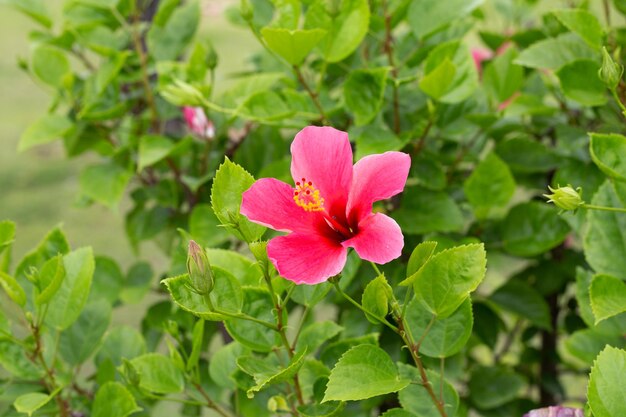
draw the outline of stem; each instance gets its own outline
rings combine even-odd
[[[132,29],[132,35],[135,51],[138,55],[140,60],[140,69],[142,78],[141,80],[143,85],[146,98],[146,103],[150,110],[151,114],[151,127],[153,131],[158,132],[160,129],[159,116],[151,86],[147,66],[147,57],[143,48],[141,36],[138,29],[134,27]],[[139,18],[137,14],[135,17],[135,25],[137,25]]]
[[[277,321],[276,330],[279,334],[282,343],[286,350],[290,359],[294,357],[294,350],[287,338],[283,321],[283,312],[284,306],[279,303],[278,298],[274,290],[271,278],[266,268],[263,268],[263,275],[272,299],[277,315]],[[296,373],[293,378],[294,386],[298,403],[301,405],[305,404],[299,380],[298,374]]]
[[[603,0],[604,15],[607,28],[610,28],[611,24],[610,9],[609,1],[607,0]]]
[[[386,53],[389,64],[392,67],[391,72],[395,81],[398,75],[398,70],[394,62],[393,49],[393,39],[391,25],[391,17],[388,12],[387,4],[387,0],[382,0],[385,28],[385,39],[383,47],[385,53]],[[394,82],[392,83],[393,89],[393,103],[394,125],[394,132],[399,135],[400,131],[400,122],[399,99],[398,85]]]
[[[611,92],[616,102],[620,108],[624,116],[625,114],[626,116],[626,107],[622,102],[617,93],[616,89],[612,89]]]
[[[198,383],[193,383],[194,386],[206,401],[206,405],[210,408],[214,410],[219,414],[224,417],[233,417],[233,415],[211,399],[202,386]]]
[[[613,212],[617,212],[626,213],[626,208],[613,207],[601,206],[589,204],[582,204],[580,207],[582,208],[594,210],[608,211]]]
[[[508,333],[503,345],[500,351],[494,355],[494,363],[497,364],[499,363],[501,358],[508,352],[517,334],[521,330],[521,326],[523,321],[522,319],[518,319],[515,323],[513,329]]]
[[[432,115],[428,120],[427,124],[422,133],[422,134],[416,143],[413,150],[413,158],[417,157],[424,147],[426,138],[429,132],[432,127],[434,121]]]
[[[319,100],[317,92],[313,91],[309,86],[304,78],[299,66],[295,65],[294,64],[293,69],[295,74],[298,80],[303,87],[307,92],[319,112],[322,123],[326,124],[328,121],[328,119]]]
[[[443,401],[438,399],[426,374],[424,366],[419,355],[419,347],[412,341],[412,337],[409,330],[406,326],[404,318],[398,318],[399,331],[398,333],[407,346],[414,361],[419,371],[422,383],[433,403],[436,407],[441,417],[447,417]],[[439,378],[443,378],[442,374]]]

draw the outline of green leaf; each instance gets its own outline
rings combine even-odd
[[[207,204],[197,204],[191,213],[189,220],[189,232],[195,241],[203,247],[212,247],[217,246],[227,241],[229,237],[228,232],[221,227],[219,221],[215,215],[211,206]],[[238,276],[235,272],[233,275]]]
[[[407,15],[407,20],[414,34],[421,39],[466,16],[483,3],[483,0],[448,0],[444,2],[437,0],[422,0],[419,2],[411,2]]]
[[[473,207],[478,218],[488,218],[497,209],[506,205],[512,197],[515,191],[516,184],[507,164],[502,161],[496,154],[492,152],[482,161],[478,165],[465,182],[463,188],[468,200]]]
[[[340,402],[333,401],[323,404],[309,404],[301,405],[297,407],[298,413],[303,417],[338,417],[345,407],[345,402]]]
[[[236,384],[233,375],[238,369],[236,362],[239,357],[249,354],[249,351],[237,342],[232,342],[221,347],[213,354],[209,363],[209,373],[212,381],[221,387],[231,389],[236,389]]]
[[[251,356],[245,356],[237,359],[237,364],[243,371],[252,375],[255,381],[256,385],[246,391],[248,398],[252,398],[256,392],[258,392],[270,385],[288,381],[294,378],[303,364],[306,354],[306,349],[295,354],[291,359],[289,363],[285,368],[277,370],[273,367],[259,361],[259,359]]]
[[[50,395],[42,393],[29,393],[21,395],[16,399],[13,405],[18,412],[28,414],[28,416],[32,416],[33,413],[45,405],[58,393],[59,389],[58,389]]]
[[[56,88],[63,88],[65,81],[71,77],[71,70],[69,61],[66,55],[61,49],[45,44],[41,44],[34,49],[31,56],[31,69],[34,75],[44,83]]]
[[[438,100],[446,94],[450,89],[456,73],[456,66],[446,57],[437,67],[422,77],[419,82],[419,87],[427,94],[436,100]]]
[[[326,34],[326,30],[318,29],[307,30],[301,29],[291,30],[280,28],[265,27],[260,31],[268,47],[284,59],[290,64],[296,66],[300,65],[312,50]]]
[[[419,417],[440,417],[441,415],[432,400],[427,391],[421,383],[421,377],[418,370],[414,367],[399,362],[400,375],[405,378],[409,378],[413,383],[408,386],[401,391],[398,396],[399,402],[405,410]],[[459,405],[459,398],[458,394],[452,385],[437,373],[430,370],[426,370],[426,374],[432,387],[437,387],[436,393],[440,394],[442,388],[444,407],[448,416],[455,416]]]
[[[62,330],[67,329],[79,316],[88,298],[95,267],[92,249],[88,247],[75,250],[63,257],[64,266],[66,273],[65,277],[58,291],[48,304],[48,312],[46,316],[46,322],[57,329]]]
[[[485,89],[494,99],[497,103],[501,103],[509,98],[523,86],[524,78],[524,71],[522,67],[513,62],[518,55],[517,51],[513,48],[509,48],[504,52],[496,56],[485,68],[482,78]]]
[[[472,373],[469,385],[471,401],[480,409],[492,409],[500,406],[514,399],[518,396],[520,390],[525,386],[526,382],[523,377],[504,367],[486,367],[482,366],[476,368]]]
[[[95,268],[89,300],[106,299],[111,306],[118,300],[122,287],[124,284],[124,277],[120,268],[116,262],[110,258],[101,256],[95,256]]]
[[[344,84],[344,98],[347,108],[355,115],[355,123],[358,127],[369,123],[379,114],[383,101],[388,74],[390,69],[387,66],[382,68],[364,69],[355,70],[350,72]]]
[[[310,353],[314,353],[317,348],[325,342],[333,338],[343,331],[345,328],[337,324],[333,321],[324,321],[320,322],[315,322],[305,327],[304,327],[297,340],[297,351],[306,350]]]
[[[52,22],[51,17],[45,5],[45,0],[3,0],[2,3],[7,4],[13,7],[47,28],[52,28]]]
[[[39,286],[42,290],[35,298],[35,304],[38,306],[48,303],[57,292],[61,286],[66,274],[62,255],[57,255],[57,256],[49,260],[43,265],[39,275]]]
[[[435,254],[416,274],[414,285],[416,297],[431,314],[435,314],[440,319],[445,318],[453,314],[469,295],[470,292],[474,291],[485,276],[486,268],[486,255],[483,244],[471,244],[451,248]]]
[[[110,360],[113,365],[120,366],[125,358],[129,360],[144,354],[147,350],[145,341],[141,333],[132,327],[126,326],[115,327],[106,335],[96,356],[96,364],[99,365],[106,360]]]
[[[262,352],[270,352],[279,342],[278,333],[260,324],[245,320],[232,319],[225,322],[226,331],[237,341],[243,345],[255,351]],[[243,303],[242,312],[261,320],[272,323],[276,322],[275,314],[273,313],[274,307],[271,296],[267,290],[261,288],[249,287],[243,287]]]
[[[538,255],[555,247],[561,243],[569,232],[569,227],[554,208],[542,202],[533,201],[526,203],[520,204],[511,209],[503,223],[502,237],[505,249],[513,255],[528,257]]]
[[[387,411],[380,416],[381,417],[416,417],[416,415],[410,412],[400,408],[395,408]]]
[[[111,318],[111,307],[106,300],[101,299],[86,306],[82,313],[72,325],[62,333],[59,342],[59,352],[68,364],[73,365],[77,365],[81,364],[87,360],[97,348],[109,325]]]
[[[191,289],[189,278],[187,274],[165,279],[162,282],[167,288],[176,304],[177,304],[183,309],[203,319],[213,321],[221,321],[226,319],[226,317],[213,311],[208,305],[204,297],[198,294]],[[241,312],[243,301],[242,289],[238,281],[232,274],[221,268],[212,265],[214,280],[214,287],[209,296],[214,307],[232,314]]]
[[[600,67],[598,63],[588,59],[572,61],[561,67],[556,73],[560,81],[561,87],[565,96],[586,106],[599,106],[603,105],[607,102],[606,91],[606,87],[597,75]]]
[[[138,173],[146,167],[150,166],[162,160],[168,156],[176,146],[175,143],[166,137],[159,135],[144,135],[139,140],[138,160],[137,169]]]
[[[269,123],[278,121],[286,118],[292,116],[295,110],[290,108],[281,95],[273,91],[261,91],[249,97],[238,110],[238,115],[247,119]]]
[[[544,68],[556,70],[571,62],[582,59],[597,59],[597,53],[576,35],[571,33],[566,33],[553,38],[549,38],[534,43],[523,51],[520,54],[514,62],[520,65],[532,68]],[[596,73],[595,78],[598,78]]]
[[[545,172],[549,171],[557,167],[559,160],[552,150],[542,143],[534,139],[523,137],[515,137],[501,142],[496,146],[495,151],[498,155],[513,171],[522,173]]]
[[[385,125],[374,124],[361,127],[353,128],[349,129],[349,136],[356,144],[356,159],[359,160],[365,156],[373,154],[382,153],[389,151],[397,151],[403,148],[407,141],[401,139]]]
[[[590,154],[595,164],[607,175],[611,177],[626,180],[626,161],[623,157],[626,153],[626,137],[619,134],[608,134],[590,133]]]
[[[155,19],[147,33],[146,39],[148,47],[148,51],[159,61],[176,60],[191,41],[197,29],[200,18],[200,10],[198,1],[191,1],[185,5],[181,6],[162,14],[160,19]]]
[[[296,302],[300,304],[305,305],[310,307],[315,305],[324,299],[324,298],[332,288],[329,283],[326,282],[315,285],[296,285],[292,293],[291,298]]]
[[[428,262],[435,252],[438,243],[435,241],[427,241],[419,244],[415,247],[408,261],[406,274],[407,278],[399,284],[404,286],[412,285],[414,280],[414,275]]]
[[[590,46],[599,49],[603,43],[603,29],[596,16],[585,10],[579,9],[564,9],[552,11],[552,14],[556,16],[558,20],[570,30],[578,35]]]
[[[17,304],[22,307],[26,304],[26,294],[24,290],[15,278],[0,270],[0,285],[4,290],[11,300]]]
[[[490,301],[502,308],[529,320],[529,321],[542,329],[551,330],[551,324],[549,308],[546,301],[536,290],[520,280],[510,280],[495,291],[489,298]]]
[[[175,364],[171,358],[157,353],[150,353],[134,358],[130,362],[139,375],[139,386],[144,389],[151,392],[163,394],[183,392],[184,386],[184,377],[182,372]]]
[[[622,280],[609,275],[600,274],[593,277],[589,290],[590,294],[591,305],[595,319],[595,324],[610,317],[626,312],[626,283]]]
[[[393,296],[393,292],[383,273],[377,277],[366,286],[362,296],[362,307],[373,315],[373,317],[366,314],[366,318],[373,323],[377,324],[379,321],[376,317],[385,318],[389,310],[389,303]]]
[[[197,366],[199,361],[202,350],[204,334],[204,327],[205,321],[202,319],[198,319],[193,328],[192,335],[192,350],[190,354],[187,362],[186,367],[187,372],[191,371],[191,370]]]
[[[222,249],[214,249],[210,248],[205,251],[212,266],[218,267],[228,271],[243,285],[258,286],[262,278],[262,273],[254,261],[236,252]]]
[[[624,387],[626,387],[626,351],[609,346],[607,346],[598,356],[591,370],[587,394],[588,403],[593,413],[594,417],[620,417],[626,415],[626,404]]]
[[[445,192],[433,191],[417,187],[406,187],[403,196],[401,208],[393,212],[392,217],[398,222],[404,233],[411,234],[423,234],[431,232],[449,232],[462,230],[465,224],[465,220],[463,215],[455,201]]]
[[[353,347],[344,354],[332,369],[322,403],[333,400],[344,401],[352,401],[361,400],[398,391],[404,388],[411,382],[407,379],[400,378],[398,370],[389,355],[379,347],[367,343]]]
[[[139,261],[131,266],[128,272],[122,287],[119,297],[125,304],[135,304],[140,302],[150,290],[154,273],[149,263],[143,261]]]
[[[31,267],[39,268],[49,259],[60,254],[67,254],[70,249],[66,238],[62,231],[59,227],[55,227],[40,241],[36,248],[29,252],[19,263],[14,274],[19,278],[24,277],[25,273],[29,272]]]
[[[123,195],[125,189],[133,173],[113,162],[107,163],[89,166],[82,171],[79,178],[80,187],[82,194],[97,202],[101,203],[113,209],[116,207]]]
[[[51,114],[47,114],[42,117],[29,126],[24,132],[20,138],[18,149],[21,152],[30,148],[36,146],[52,142],[64,136],[73,126],[72,122],[68,117]]]
[[[37,380],[42,376],[43,370],[39,368],[28,358],[26,350],[21,346],[6,338],[0,336],[0,365],[9,373],[19,378],[27,380]]]
[[[583,237],[583,245],[586,260],[597,273],[604,273],[622,279],[626,279],[626,258],[624,254],[624,242],[626,242],[626,216],[622,213],[594,210],[587,210],[588,227]],[[620,207],[624,206],[615,192],[614,188],[608,179],[599,189],[592,199],[591,204],[610,207]]]
[[[438,45],[428,53],[424,66],[424,73],[428,78],[436,71],[443,71],[428,82],[429,90],[424,90],[423,82],[426,78],[422,79],[420,86],[424,91],[430,94],[434,92],[438,97],[432,96],[442,102],[452,104],[462,102],[471,96],[478,86],[478,77],[474,62],[466,45],[458,40],[453,40]],[[450,71],[450,68],[442,70],[440,69],[442,65],[449,67],[445,60],[448,60],[454,67],[454,72]],[[437,85],[438,82],[443,84],[441,86]],[[450,79],[445,78],[450,75]]]
[[[472,303],[468,297],[455,312],[451,316],[444,319],[437,319],[416,299],[410,302],[406,311],[406,320],[412,334],[417,335],[426,335],[422,341],[420,348],[420,352],[434,358],[446,358],[459,352],[467,342],[472,333],[472,327],[474,324],[474,319],[472,315]],[[428,327],[428,333],[424,333]]]
[[[239,212],[241,204],[242,195],[254,182],[254,178],[240,166],[231,162],[227,157],[225,162],[221,164],[216,173],[211,192],[211,200],[213,209],[217,217],[224,226],[239,238],[246,241],[254,241],[259,239],[265,231],[264,227],[249,221]],[[238,224],[238,228],[234,227]]]
[[[96,395],[92,407],[92,417],[126,417],[129,415],[142,410],[140,407],[138,407],[133,396],[123,385],[118,382],[108,382],[101,386]]]
[[[487,410],[499,407],[517,397],[519,392],[527,383],[522,376],[502,366],[492,367],[486,367],[482,366],[474,369],[469,383],[470,395],[471,400],[478,408]]]
[[[305,19],[305,29],[323,29],[327,31],[327,35],[319,41],[319,46],[326,60],[331,63],[338,62],[350,55],[359,45],[365,36],[369,27],[370,13],[368,0],[346,0],[335,4],[327,4],[326,2],[316,1],[308,8]]]
[[[592,366],[594,361],[598,355],[607,345],[618,346],[624,346],[624,342],[621,336],[617,335],[607,334],[596,329],[582,329],[571,334],[565,341],[565,347],[569,353],[582,361],[588,366]]]

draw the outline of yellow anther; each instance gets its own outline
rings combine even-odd
[[[293,196],[295,203],[306,211],[322,211],[323,210],[324,199],[320,195],[319,190],[314,187],[311,181],[306,181],[306,179],[302,177],[302,181],[298,181],[294,190]]]

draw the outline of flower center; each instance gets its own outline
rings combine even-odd
[[[320,197],[320,193],[318,189],[314,187],[312,182],[303,178],[297,182],[293,194],[293,196],[295,203],[306,211],[323,211],[324,198]]]

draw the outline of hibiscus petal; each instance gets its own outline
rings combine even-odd
[[[243,193],[240,212],[254,222],[280,231],[309,232],[315,231],[314,224],[320,221],[321,216],[315,212],[308,212],[296,205],[293,199],[293,188],[288,184],[273,178],[263,178],[255,182],[248,190]]]
[[[341,272],[346,262],[347,252],[341,244],[317,234],[310,234],[294,233],[289,235],[277,237],[269,241],[267,248],[268,257],[274,265],[281,276],[298,284],[307,284],[311,285],[320,283]]]
[[[381,213],[375,213],[365,218],[359,223],[357,235],[350,239],[341,243],[345,247],[352,247],[362,259],[381,264],[387,263],[400,256],[404,243],[403,235],[399,226],[393,219]]]
[[[295,181],[299,181],[303,178],[312,182],[314,187],[320,190],[320,196],[324,198],[324,206],[332,216],[345,217],[345,208],[352,178],[352,151],[347,133],[328,127],[309,126],[303,129],[296,135],[291,147],[292,158],[291,173]]]
[[[404,188],[409,172],[411,161],[409,155],[401,152],[384,152],[386,153],[367,156],[358,161],[354,166],[354,171],[350,193],[347,205],[348,218],[351,224],[355,224],[371,213],[373,202],[389,198],[401,192]]]

